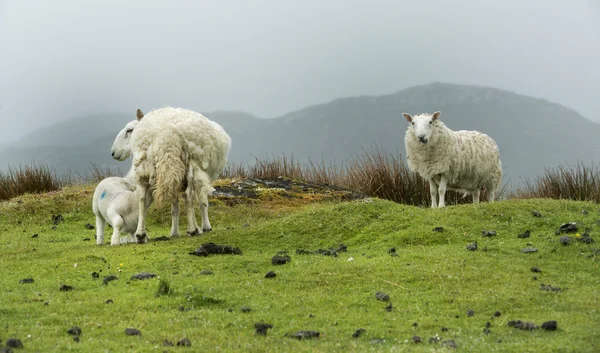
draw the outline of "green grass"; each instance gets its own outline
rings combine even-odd
[[[589,352],[600,351],[600,275],[598,245],[600,230],[598,205],[593,203],[536,199],[454,206],[443,209],[418,208],[380,200],[299,204],[284,200],[227,206],[219,202],[209,210],[214,231],[199,237],[182,237],[171,241],[114,247],[94,245],[94,230],[86,230],[84,225],[95,221],[90,206],[93,187],[79,186],[48,195],[29,195],[0,204],[0,339],[21,338],[27,351],[57,352],[190,351],[307,352],[423,351],[444,350],[441,345],[426,342],[434,334],[457,343],[459,352]],[[588,228],[596,243],[562,246],[554,232],[562,222],[578,221]],[[244,255],[189,256],[189,252],[209,241],[241,247]],[[149,233],[152,238],[169,233],[169,211],[151,208]],[[539,325],[548,320],[558,320],[558,331],[522,331],[507,326],[509,320],[530,320]],[[349,251],[336,258],[317,255],[295,255],[295,250],[331,247],[346,243]],[[284,336],[300,330],[318,330],[322,335],[319,339],[300,341]],[[284,266],[272,266],[270,257],[286,249],[293,260]],[[254,324],[263,321],[274,325],[265,337],[254,334]],[[160,278],[141,281],[129,280],[131,275],[144,271],[156,273]],[[383,310],[388,304],[375,300],[377,290],[390,294],[393,312]],[[192,342],[192,347],[163,347],[164,339],[175,343],[185,336]],[[66,330],[75,325],[82,328],[81,342],[76,344]],[[562,293],[540,291],[540,283],[561,287]],[[65,219],[53,231],[51,215],[61,213]],[[497,230],[496,238],[481,238],[482,229]],[[126,327],[141,329],[142,336],[125,336]],[[540,251],[526,255],[519,251],[529,243]],[[103,286],[102,277],[113,274],[120,278]],[[479,250],[470,253],[464,247],[477,240]],[[518,239],[516,235],[531,229],[531,239]],[[367,330],[359,339],[350,337],[360,327]],[[409,342],[414,334],[424,339],[419,346]],[[75,287],[73,291],[59,292],[62,283]],[[36,282],[22,285],[19,280],[32,276]],[[263,277],[270,269],[278,273],[275,279]],[[399,256],[393,257],[386,251],[394,246]],[[531,216],[532,209],[542,212],[541,219]],[[489,320],[491,333],[487,335],[482,331]],[[432,232],[435,226],[444,226],[444,233]],[[533,265],[542,269],[543,273],[531,273]],[[92,279],[91,273],[101,271],[100,279]],[[213,275],[201,275],[201,270],[211,270]],[[474,310],[474,317],[465,316],[468,309]],[[242,313],[243,305],[252,309]],[[184,216],[180,230],[185,231]]]

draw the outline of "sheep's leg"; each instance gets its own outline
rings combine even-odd
[[[100,216],[96,215],[96,239],[97,245],[102,245],[104,241],[104,236],[105,226],[106,222],[102,216]]]
[[[488,189],[488,202],[494,202],[495,198],[495,192],[493,191],[489,191]]]
[[[179,199],[177,198],[173,203],[171,208],[172,222],[171,232],[170,233],[171,237],[179,237],[179,222],[180,210]]]
[[[439,202],[439,207],[445,207],[445,195],[447,187],[447,179],[446,177],[442,175],[438,186]]]
[[[139,188],[140,195],[139,202],[139,211],[138,226],[135,234],[138,244],[147,243],[148,238],[145,225],[149,202],[147,202],[151,197],[149,185],[145,184],[138,184],[136,188]]]
[[[129,234],[128,235],[120,238],[120,243],[122,244],[131,243],[135,243],[136,241],[135,235]]]
[[[478,204],[480,200],[480,189],[477,189],[472,192],[473,202],[473,204]]]
[[[209,221],[208,212],[208,202],[207,198],[202,198],[204,199],[200,202],[200,206],[202,221],[202,230],[203,232],[208,231],[212,231],[212,228]]]
[[[194,203],[195,205],[195,195],[194,190],[192,186],[193,182],[188,182],[188,186],[185,192],[186,196],[186,209],[188,225],[188,228],[187,232],[189,236],[197,235],[202,233],[202,230],[198,228],[196,221]]]
[[[431,206],[432,208],[436,208],[437,206],[437,199],[438,187],[436,183],[432,180],[429,180],[430,190],[431,202]]]

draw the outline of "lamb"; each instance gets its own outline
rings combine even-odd
[[[145,225],[148,207],[152,198],[156,200],[158,206],[167,203],[172,203],[173,226],[171,236],[178,236],[178,230],[174,233],[176,213],[179,214],[178,196],[180,191],[185,190],[185,194],[188,225],[188,234],[193,235],[212,230],[208,216],[208,197],[213,190],[211,184],[218,176],[226,164],[231,145],[231,139],[220,125],[193,111],[181,108],[168,107],[152,111],[145,116],[141,110],[137,111],[137,123],[130,133],[130,144],[129,151],[121,146],[113,146],[113,157],[120,160],[127,158],[128,153],[133,155],[133,166],[135,173],[139,209],[137,229],[135,233],[138,243],[144,243],[148,241]],[[194,206],[195,198],[199,198],[202,215],[202,228],[197,227]]]
[[[462,191],[465,196],[470,194],[473,198],[473,203],[478,203],[481,188],[485,188],[488,193],[488,201],[492,203],[500,186],[502,175],[502,170],[498,146],[492,138],[482,132],[465,130],[455,131],[448,128],[439,118],[441,111],[431,115],[427,114],[420,114],[414,117],[406,113],[402,113],[406,120],[410,123],[405,134],[405,144],[407,156],[407,163],[410,169],[429,181],[432,208],[445,207],[445,194],[447,189]],[[439,206],[435,197],[439,194]]]

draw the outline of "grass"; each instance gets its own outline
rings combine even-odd
[[[77,352],[164,351],[163,342],[189,338],[192,350],[268,352],[400,351],[429,352],[443,347],[426,341],[436,334],[444,340],[455,340],[458,351],[553,352],[592,352],[600,350],[600,275],[598,245],[600,229],[597,203],[542,199],[524,199],[432,209],[403,205],[375,198],[348,202],[331,201],[307,203],[285,198],[233,204],[215,201],[209,212],[214,231],[199,237],[183,237],[169,241],[111,247],[94,245],[94,230],[85,229],[85,223],[95,223],[90,206],[93,186],[73,186],[52,194],[28,195],[0,204],[0,292],[0,339],[21,338],[27,351],[72,351]],[[554,232],[561,223],[576,221],[596,239],[595,244],[562,246]],[[240,247],[244,255],[192,256],[188,253],[208,241]],[[151,208],[149,230],[151,238],[167,234],[170,227],[169,210]],[[558,331],[522,331],[507,326],[508,320],[558,321]],[[296,255],[294,250],[332,247],[346,243],[348,251],[335,258],[318,255]],[[322,334],[319,339],[300,341],[284,336],[300,330],[316,330]],[[286,249],[293,260],[286,265],[273,266],[270,257]],[[254,324],[262,321],[273,325],[265,337],[254,334]],[[160,277],[142,281],[129,280],[131,275],[144,271],[154,272]],[[82,328],[81,342],[76,344],[66,330],[75,325]],[[390,295],[393,311],[383,309],[389,304],[374,299],[379,290]],[[541,282],[562,288],[560,293],[540,291]],[[124,330],[129,327],[140,329],[142,336],[126,336]],[[481,238],[482,229],[497,230],[497,237]],[[533,254],[522,254],[519,249],[532,245],[540,250]],[[53,229],[52,215],[61,213],[65,219]],[[480,250],[469,252],[464,247],[477,240]],[[104,286],[101,279],[110,274],[120,277]],[[531,239],[516,238],[527,229],[531,230]],[[359,338],[350,337],[360,327],[367,331]],[[424,339],[418,346],[410,342],[414,334]],[[75,287],[72,291],[58,291],[62,283]],[[21,285],[18,280],[34,277],[35,283]],[[277,278],[265,279],[265,272],[276,271]],[[390,247],[396,247],[397,258],[387,253]],[[490,334],[483,333],[486,322],[491,322]],[[533,265],[542,269],[542,273],[531,273]],[[542,213],[540,218],[531,216],[534,209]],[[445,229],[441,233],[431,230],[439,225]],[[466,310],[474,310],[474,317],[466,317]],[[93,279],[91,273],[100,271],[100,278]],[[200,274],[209,269],[213,275]],[[243,305],[252,311],[242,312]]]

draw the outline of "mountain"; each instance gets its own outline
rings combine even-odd
[[[261,119],[245,113],[223,111],[203,114],[222,125],[232,138],[233,144],[230,159],[232,163],[252,162],[255,157],[293,155],[303,161],[309,160],[342,163],[348,158],[376,145],[391,153],[404,153],[404,135],[407,124],[401,114],[441,111],[441,118],[452,130],[469,129],[482,131],[494,138],[499,146],[505,175],[517,184],[524,177],[531,178],[542,173],[545,167],[553,167],[563,162],[575,163],[578,159],[587,162],[600,159],[600,125],[585,118],[572,109],[547,101],[493,88],[443,83],[434,83],[412,87],[384,96],[365,96],[337,99],[328,103],[311,106],[275,119]],[[114,114],[108,116],[96,115],[58,124],[33,133],[0,152],[0,165],[34,160],[53,166],[59,173],[68,169],[86,172],[92,162],[126,170],[131,163],[116,162],[110,157],[109,150],[116,133],[132,118],[127,114]]]

